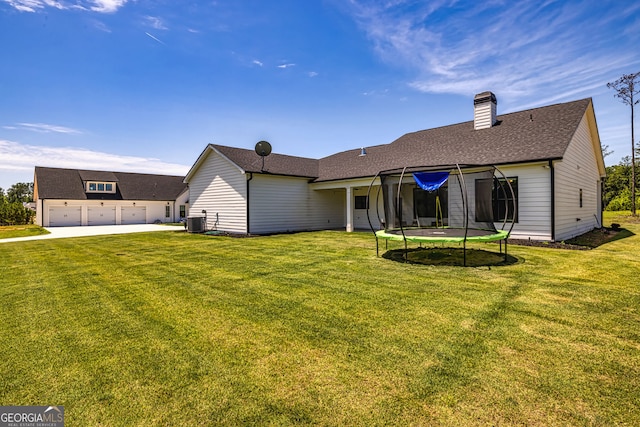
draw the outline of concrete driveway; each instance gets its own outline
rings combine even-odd
[[[20,241],[50,239],[61,238],[84,237],[88,236],[105,235],[121,234],[143,232],[168,231],[185,231],[184,226],[180,225],[140,224],[138,225],[116,225],[94,226],[58,227],[45,227],[51,234],[14,238],[0,239],[0,243],[4,243]]]

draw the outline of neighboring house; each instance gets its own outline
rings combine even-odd
[[[190,189],[190,202],[193,212],[207,211],[207,227],[230,232],[260,234],[305,230],[342,229],[349,231],[368,228],[367,207],[378,229],[376,204],[367,205],[367,191],[377,173],[383,170],[415,166],[433,166],[458,164],[497,165],[511,181],[516,192],[517,218],[511,237],[558,241],[568,239],[602,225],[602,181],[605,176],[605,169],[593,105],[591,98],[502,115],[496,115],[497,100],[492,92],[485,92],[474,96],[474,121],[405,134],[392,143],[342,152],[318,160],[275,154],[262,159],[254,151],[211,144],[206,147],[184,179]],[[377,194],[380,183],[376,181],[371,194]]]
[[[185,177],[132,173],[36,167],[34,177],[34,198],[36,205],[36,223],[43,226],[70,226],[140,224],[160,222],[177,222],[188,215],[188,188],[183,181]]]

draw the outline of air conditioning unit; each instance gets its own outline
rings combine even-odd
[[[191,233],[201,233],[206,231],[206,226],[205,217],[188,217],[187,220],[187,231]]]

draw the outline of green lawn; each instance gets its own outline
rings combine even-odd
[[[37,225],[17,225],[13,226],[0,226],[0,239],[34,236],[35,235],[50,234],[47,230]]]
[[[638,286],[640,237],[635,234],[588,251],[512,246],[508,250],[518,261],[510,265],[472,268],[405,264],[376,256],[373,235],[365,233],[320,232],[250,238],[193,235],[181,232],[159,232],[0,244],[0,405],[64,405],[68,426],[193,425],[474,425],[640,425],[640,290]],[[640,224],[625,218],[611,218],[633,233],[640,233]]]

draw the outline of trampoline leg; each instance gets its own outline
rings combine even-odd
[[[404,253],[405,263],[408,262],[408,250],[406,238],[404,242],[405,246],[405,249]]]
[[[465,240],[463,247],[463,266],[467,267],[466,266],[466,242]]]
[[[505,264],[508,260],[507,249],[507,241],[505,238],[505,249],[504,253],[505,257],[504,256],[505,262]]]

